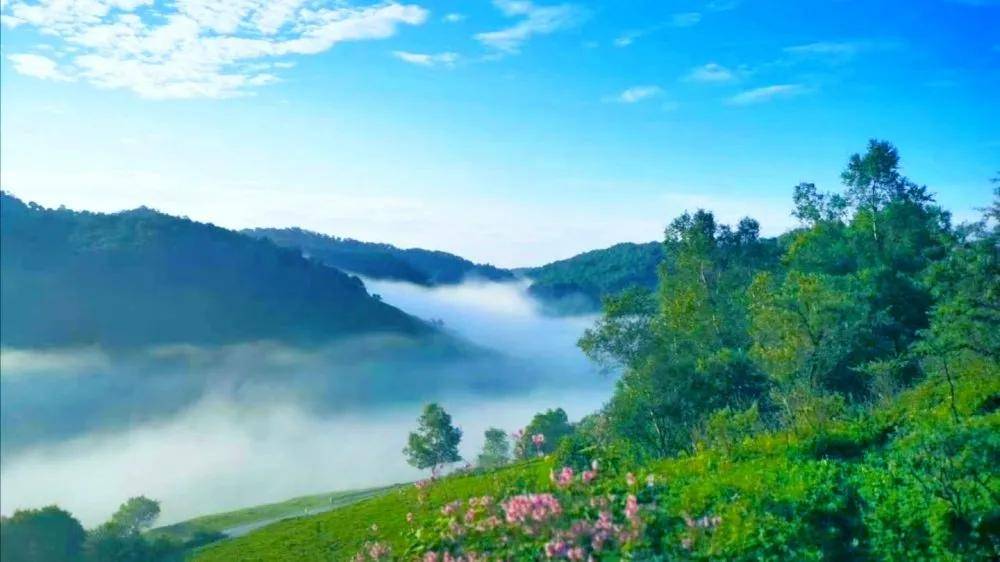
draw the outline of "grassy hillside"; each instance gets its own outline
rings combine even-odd
[[[321,514],[282,521],[243,537],[225,541],[203,548],[193,556],[193,560],[216,561],[345,560],[350,558],[370,540],[376,537],[391,543],[397,551],[405,550],[408,540],[407,513],[413,513],[416,520],[431,521],[444,505],[457,499],[487,494],[500,495],[517,490],[531,490],[544,487],[548,481],[549,465],[546,461],[535,461],[484,473],[453,476],[443,479],[428,488],[425,499],[421,502],[422,491],[415,486],[408,485],[374,498]]]
[[[359,279],[302,257],[298,252],[225,229],[144,209],[108,214],[42,208],[3,193],[0,208],[0,273],[2,277],[2,344],[14,347],[37,347],[100,344],[114,347],[164,343],[210,344],[265,339],[323,340],[345,335],[379,332],[418,334],[430,331],[422,322],[370,296]]]
[[[200,535],[204,536],[212,534],[244,535],[258,525],[262,526],[284,519],[323,512],[342,507],[388,493],[397,487],[395,486],[333,492],[299,497],[280,502],[199,517],[154,529],[149,533],[154,536],[163,536],[186,541],[194,539]]]
[[[623,243],[604,249],[591,251],[535,268],[526,269],[522,272],[533,281],[529,289],[532,295],[552,305],[558,310],[569,312],[598,310],[603,296],[616,295],[631,287],[655,288],[657,283],[657,269],[665,256],[663,243],[651,242],[646,244]]]
[[[946,380],[930,380],[886,403],[862,411],[776,432],[762,431],[754,435],[721,431],[691,454],[664,460],[632,463],[609,451],[589,452],[601,460],[597,478],[588,485],[575,480],[564,488],[549,479],[551,469],[573,464],[576,456],[563,453],[489,472],[448,477],[430,486],[423,501],[418,487],[410,486],[327,513],[280,522],[244,537],[205,547],[192,556],[197,561],[279,561],[344,560],[375,543],[390,547],[393,559],[410,560],[429,549],[462,552],[493,550],[526,558],[542,558],[550,540],[575,523],[598,518],[593,505],[605,505],[619,533],[630,533],[629,495],[636,497],[636,537],[610,538],[600,559],[614,560],[630,553],[637,559],[815,560],[981,559],[1000,550],[999,479],[995,470],[982,471],[1000,456],[1000,376],[985,363],[963,365],[966,376],[956,382],[954,393]],[[488,495],[498,500],[529,492],[554,493],[564,512],[530,535],[508,523],[484,532],[461,522],[458,536],[448,533],[451,521],[472,510],[474,522],[482,522],[490,511],[469,506],[468,499]],[[968,528],[954,518],[955,501],[974,525]],[[463,500],[453,515],[444,515],[441,508],[455,500]],[[414,513],[414,524],[407,523],[407,513]]]
[[[371,278],[404,281],[427,286],[457,284],[469,277],[495,281],[513,280],[513,273],[487,264],[477,264],[453,254],[416,248],[403,249],[387,244],[366,242],[329,236],[296,228],[284,229],[249,229],[245,233],[258,238],[266,238],[283,247],[300,249],[302,253],[327,265]]]

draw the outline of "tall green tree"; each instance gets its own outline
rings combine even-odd
[[[485,431],[485,440],[482,451],[478,457],[477,463],[480,467],[487,468],[494,468],[508,463],[511,458],[511,446],[506,432],[500,428],[491,427]]]
[[[421,415],[418,419],[418,430],[410,433],[408,439],[408,444],[403,451],[407,458],[408,463],[419,469],[430,468],[434,476],[443,465],[459,461],[461,457],[458,452],[458,448],[462,435],[461,429],[453,426],[451,417],[439,404],[431,403],[425,406]]]
[[[538,453],[547,454],[555,451],[562,439],[572,434],[574,430],[573,425],[569,422],[567,413],[561,408],[556,408],[537,413],[524,429],[516,448],[516,452],[519,458],[531,458]],[[543,436],[541,442],[536,444],[531,440],[539,435]]]
[[[81,560],[85,532],[79,521],[69,513],[55,506],[49,506],[41,509],[23,510],[15,511],[11,517],[0,517],[0,562],[76,562]]]

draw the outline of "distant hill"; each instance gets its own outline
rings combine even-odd
[[[299,249],[304,255],[330,266],[361,275],[377,279],[404,281],[427,286],[457,284],[468,278],[477,278],[492,281],[513,281],[515,276],[510,271],[485,264],[477,264],[461,257],[444,252],[419,249],[403,249],[387,244],[366,242],[330,236],[296,228],[280,229],[261,228],[242,231],[257,238],[266,238],[283,247]]]
[[[594,311],[599,308],[602,297],[617,294],[631,287],[655,288],[657,284],[658,267],[665,257],[664,245],[658,242],[640,243],[621,243],[605,249],[589,251],[564,260],[557,261],[540,267],[523,269],[519,272],[533,281],[528,290],[532,295],[549,304],[558,312],[569,313]]]
[[[419,334],[433,331],[427,324],[369,295],[360,279],[305,258],[299,252],[215,226],[167,215],[145,208],[110,214],[47,209],[6,194],[0,195],[0,306],[0,342],[7,347],[38,347],[101,344],[115,347],[162,343],[222,343],[262,339],[289,340],[324,340],[346,335],[381,332]]]

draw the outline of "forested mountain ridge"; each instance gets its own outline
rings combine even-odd
[[[479,264],[450,253],[417,248],[403,249],[389,244],[368,242],[336,237],[297,228],[258,228],[243,230],[245,234],[258,238],[265,238],[282,247],[299,249],[306,256],[332,267],[373,278],[402,281],[428,286],[457,284],[467,279],[475,278],[492,281],[510,281],[515,278],[510,271],[487,264]]]
[[[657,268],[666,256],[662,242],[657,242],[643,243],[622,243],[606,248],[586,252],[541,266],[523,269],[521,273],[532,281],[528,291],[536,298],[553,304],[565,312],[576,312],[598,310],[602,297],[616,295],[627,289],[637,287],[649,289],[655,288],[657,281]]]
[[[145,208],[110,214],[44,208],[3,193],[0,211],[3,346],[34,347],[100,344],[114,346],[172,343],[212,344],[262,339],[319,341],[347,335],[381,332],[420,334],[432,331],[425,323],[369,295],[360,279],[302,257],[298,252],[218,227],[164,214]]]

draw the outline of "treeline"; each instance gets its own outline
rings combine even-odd
[[[759,238],[757,221],[747,218],[732,228],[719,224],[708,210],[680,216],[667,227],[664,246],[669,257],[661,266],[657,291],[635,290],[605,301],[603,318],[580,341],[581,348],[593,359],[625,370],[610,404],[599,415],[606,423],[595,441],[624,440],[647,456],[667,456],[696,447],[696,436],[711,418],[753,410],[769,428],[799,423],[843,409],[869,406],[953,364],[965,353],[975,353],[995,363],[1000,356],[998,248],[997,203],[975,224],[954,227],[927,189],[901,175],[897,150],[887,142],[871,140],[866,153],[852,155],[842,175],[844,190],[825,193],[809,182],[794,187],[795,215],[803,225],[775,240]]]
[[[66,511],[54,506],[38,509],[18,510],[10,517],[0,518],[0,560],[7,562],[173,562],[183,560],[185,552],[192,548],[222,538],[214,534],[203,533],[186,542],[181,542],[163,537],[150,538],[143,533],[158,519],[160,509],[159,502],[140,496],[131,498],[121,505],[108,521],[90,530],[85,530],[79,521]]]
[[[300,252],[214,226],[145,209],[108,214],[44,208],[0,192],[0,252],[2,344],[14,347],[38,347],[94,345],[125,347],[169,343],[215,344],[259,340],[321,342],[344,336],[378,332],[421,334],[433,332],[428,325],[370,296],[359,279],[302,257]]]

